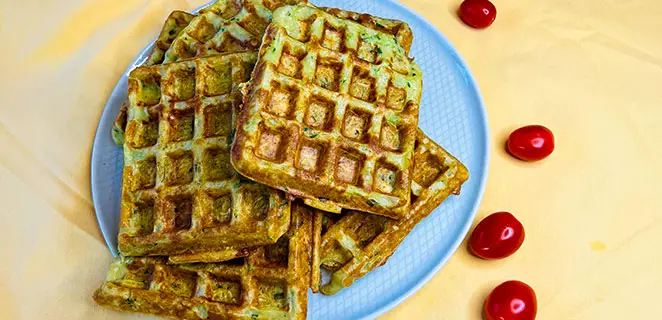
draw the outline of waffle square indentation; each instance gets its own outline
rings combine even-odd
[[[231,179],[235,175],[235,171],[231,164],[229,151],[222,149],[211,148],[206,150],[203,152],[202,163],[202,171],[203,181],[215,181]]]
[[[343,150],[339,156],[336,165],[336,171],[335,175],[338,180],[351,184],[356,185],[360,182],[360,173],[362,169],[365,160],[365,156],[356,151],[348,150]]]
[[[195,94],[196,81],[195,76],[195,68],[186,66],[178,66],[176,70],[172,70],[162,84],[166,90],[166,94],[170,97],[172,101],[184,101],[192,98]]]
[[[179,142],[191,140],[193,138],[194,130],[194,113],[192,109],[181,110],[179,109],[172,109],[167,116],[168,128],[168,133],[169,141]]]
[[[163,159],[164,173],[164,181],[165,185],[170,186],[187,184],[193,181],[193,154],[189,151],[185,151],[183,152],[178,152],[166,154],[164,161]]]
[[[220,104],[215,104],[204,107],[203,114],[203,137],[207,138],[214,137],[229,136],[232,129],[232,105],[228,103],[218,103]]]

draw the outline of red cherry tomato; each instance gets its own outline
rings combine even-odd
[[[496,17],[496,7],[488,0],[464,0],[460,6],[459,15],[462,20],[471,27],[482,29],[491,25],[494,21]]]
[[[546,127],[539,125],[529,125],[517,129],[510,134],[507,144],[507,148],[510,154],[524,161],[535,161],[544,159],[552,153],[555,146],[553,133]]]
[[[505,212],[498,212],[490,215],[485,218],[477,225],[472,234],[469,243],[469,247],[472,253],[477,256],[484,259],[501,259],[509,256],[516,252],[521,246],[525,237],[524,229],[522,225],[511,213]]]
[[[528,285],[520,281],[511,280],[503,283],[498,286],[493,290],[485,301],[484,310],[484,314],[487,320],[534,320],[537,312],[537,299],[534,290]]]

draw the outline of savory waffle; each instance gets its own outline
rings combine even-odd
[[[270,22],[272,11],[281,6],[288,4],[306,3],[308,0],[219,0],[199,12],[198,16],[179,11],[173,12],[166,21],[151,53],[144,65],[151,65],[174,62],[189,58],[205,56],[222,53],[249,51],[256,51],[259,47],[266,27]],[[112,134],[114,142],[119,146],[123,145],[127,108],[124,104],[113,125]]]
[[[330,225],[322,237],[321,258],[321,265],[332,272],[331,281],[322,287],[321,292],[328,295],[335,294],[372,270],[384,264],[401,242],[420,221],[426,217],[452,193],[458,194],[462,183],[468,179],[468,171],[464,165],[429,138],[419,129],[416,136],[416,144],[411,188],[412,208],[407,217],[397,221],[375,215],[352,211],[344,215],[337,221]]]
[[[120,228],[118,239],[120,253],[127,256],[146,255],[165,255],[203,251],[228,246],[246,247],[274,243],[287,229],[290,216],[290,205],[283,192],[241,178],[232,167],[230,161],[230,148],[234,108],[240,99],[239,84],[247,80],[256,59],[255,51],[222,55],[134,69],[129,76],[129,115],[124,146],[124,167],[121,205]]]
[[[388,216],[397,219],[406,215],[410,205],[410,168],[417,124],[422,82],[421,69],[408,58],[405,50],[394,36],[308,6],[285,6],[276,10],[264,38],[257,64],[237,120],[237,132],[232,149],[232,165],[242,174],[254,180],[283,190],[317,208],[337,212],[342,208],[354,209]]]
[[[100,305],[124,311],[149,314],[178,319],[305,319],[307,310],[307,293],[311,280],[311,255],[313,224],[313,216],[309,210],[294,204],[289,231],[276,244],[252,249],[248,257],[222,263],[210,263],[170,265],[163,258],[139,257],[122,257],[115,260],[110,267],[106,280],[94,295],[95,301]]]

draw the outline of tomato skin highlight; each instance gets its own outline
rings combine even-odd
[[[489,27],[494,21],[496,17],[496,9],[493,3],[488,0],[465,0],[460,4],[459,14],[460,18],[468,25],[474,28],[481,29]]]
[[[517,129],[510,134],[507,143],[507,151],[516,158],[526,161],[536,161],[544,159],[550,155],[555,150],[555,141],[553,133],[546,127],[539,125],[529,125]]]
[[[488,260],[503,259],[515,253],[521,246],[525,238],[525,232],[522,224],[510,212],[496,212],[486,217],[477,225],[472,234],[469,241],[469,250],[476,256]]]
[[[530,286],[523,282],[515,280],[505,282],[494,288],[485,301],[484,310],[483,309],[486,320],[534,320],[537,313],[537,298],[535,292]]]

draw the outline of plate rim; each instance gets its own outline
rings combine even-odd
[[[458,51],[439,29],[420,14],[407,6],[395,0],[379,0],[406,12],[415,18],[433,35],[438,39],[459,66],[468,84],[473,90],[478,109],[478,113],[482,121],[483,136],[484,144],[482,160],[483,164],[481,168],[482,174],[478,187],[478,193],[456,239],[451,244],[445,255],[440,258],[430,270],[417,280],[415,284],[398,297],[379,307],[367,315],[360,317],[360,319],[373,319],[393,309],[416,293],[426,284],[444,267],[459,248],[473,223],[485,192],[490,163],[491,153],[490,133],[487,113],[482,94],[475,78],[467,64]],[[121,87],[122,78],[139,65],[146,57],[146,53],[152,49],[157,38],[155,37],[144,49],[140,51],[134,59],[120,76],[116,84],[111,91],[101,113],[95,134],[90,159],[90,181],[93,204],[98,224],[105,242],[114,257],[118,254],[113,245],[110,238],[103,232],[105,224],[97,209],[100,205],[95,186],[97,168],[98,164],[93,160],[99,156],[97,145],[101,143],[102,135],[111,133],[102,132],[104,115],[110,106],[113,94]],[[190,11],[192,13],[197,13],[214,2],[216,0],[212,0]]]
[[[388,3],[412,15],[420,21],[423,26],[435,36],[448,51],[456,62],[459,62],[459,66],[469,85],[474,91],[484,132],[485,147],[483,151],[483,165],[481,169],[483,173],[478,186],[478,194],[471,208],[471,210],[460,230],[459,236],[455,240],[450,246],[450,250],[422,277],[408,290],[402,295],[359,319],[373,319],[391,310],[396,307],[416,293],[426,284],[444,267],[459,248],[473,223],[485,192],[487,179],[489,171],[490,155],[491,150],[489,126],[486,110],[482,94],[475,78],[471,72],[466,62],[452,44],[441,32],[438,28],[417,12],[401,3],[394,0],[379,0]]]

